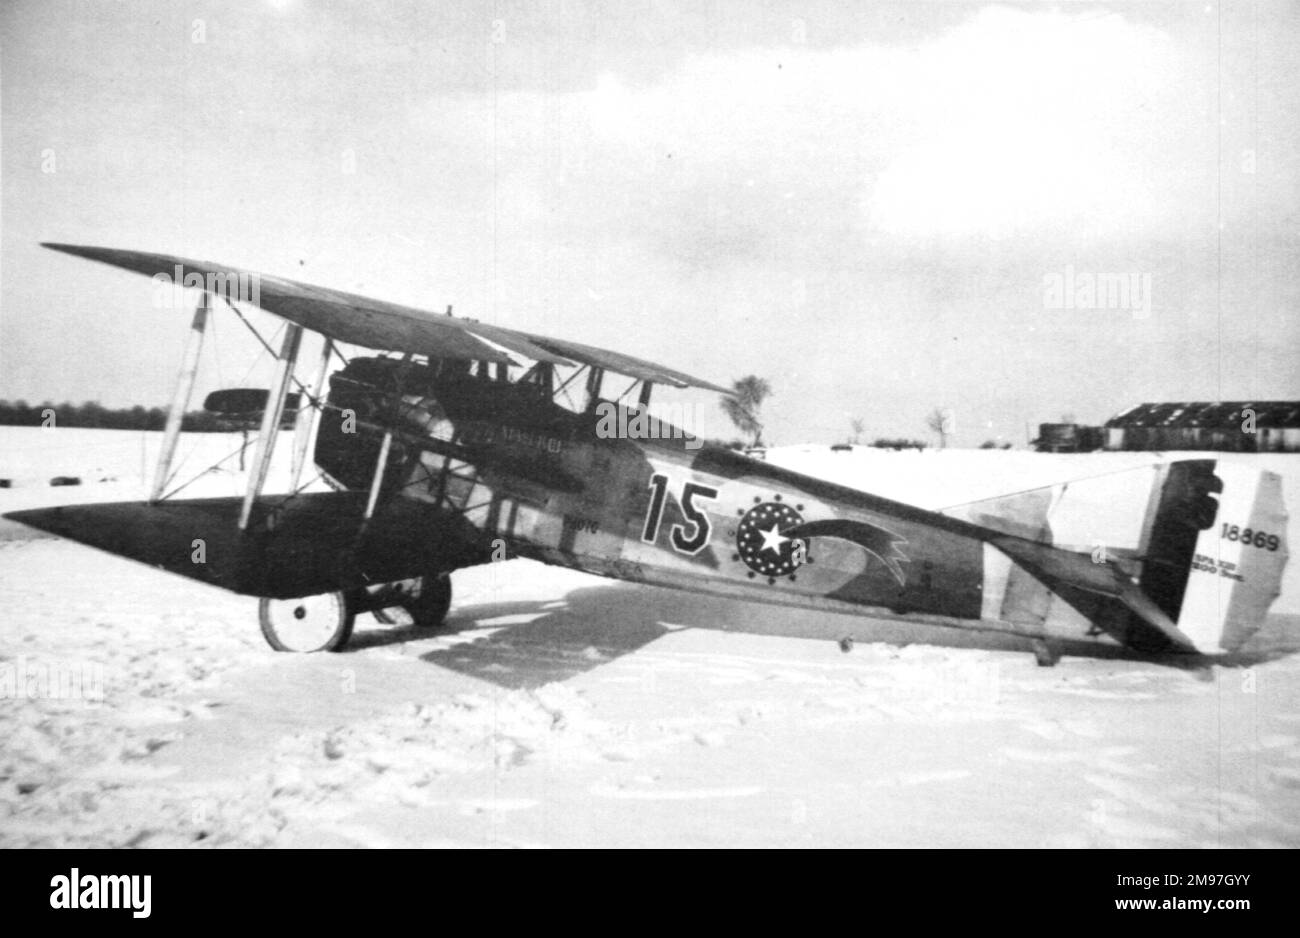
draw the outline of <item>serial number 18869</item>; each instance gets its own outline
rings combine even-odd
[[[1236,525],[1230,525],[1226,522],[1222,524],[1221,538],[1231,541],[1238,541],[1246,545],[1271,551],[1279,550],[1280,540],[1278,535],[1268,533],[1262,530],[1247,528],[1243,530]]]

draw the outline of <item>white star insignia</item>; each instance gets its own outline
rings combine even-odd
[[[765,551],[770,550],[779,555],[781,554],[781,545],[790,540],[779,533],[779,524],[773,523],[772,527],[765,531],[759,530],[764,542],[759,551]]]

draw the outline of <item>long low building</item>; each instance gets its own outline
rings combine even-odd
[[[1236,452],[1300,452],[1300,401],[1246,401],[1242,402],[1180,402],[1139,404],[1111,418],[1104,426],[1104,448],[1113,451],[1153,451],[1190,450]]]

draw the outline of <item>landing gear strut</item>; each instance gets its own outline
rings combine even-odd
[[[384,598],[392,601],[373,609],[376,619],[386,624],[411,625],[423,629],[435,629],[444,625],[452,600],[452,584],[449,574],[442,573],[427,575],[416,580],[402,584],[397,597],[390,595]]]

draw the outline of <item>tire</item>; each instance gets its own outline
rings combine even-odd
[[[423,629],[433,629],[441,627],[445,623],[452,601],[452,585],[450,575],[445,573],[423,576],[412,596],[402,604],[411,617],[413,626]]]
[[[350,604],[342,591],[286,600],[261,599],[259,603],[259,622],[263,636],[271,647],[279,652],[308,653],[323,651],[337,651],[345,646],[352,634],[355,616]]]

